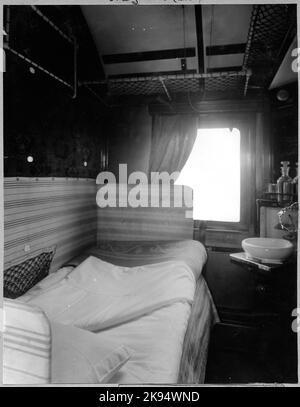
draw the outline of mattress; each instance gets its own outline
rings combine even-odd
[[[206,259],[205,248],[198,242],[193,241],[161,242],[112,242],[106,241],[96,248],[91,248],[70,262],[56,273],[52,274],[18,300],[41,306],[48,316],[66,324],[73,324],[81,328],[90,329],[100,338],[115,341],[133,350],[131,358],[110,381],[114,383],[130,384],[137,383],[200,383],[204,381],[210,330],[217,317],[213,302],[201,272]],[[92,318],[83,311],[80,317],[80,310],[92,310],[97,308],[91,303],[82,303],[70,314],[63,312],[63,318],[55,316],[52,297],[47,310],[47,302],[35,300],[42,294],[52,291],[53,286],[61,287],[61,281],[66,281],[73,272],[72,266],[81,265],[74,269],[78,271],[83,264],[88,264],[86,270],[91,270],[95,258],[101,259],[103,268],[115,265],[115,271],[121,275],[118,270],[126,267],[126,272],[138,271],[152,274],[157,285],[153,287],[153,293],[161,291],[166,297],[160,306],[153,306],[144,310],[140,299],[138,303],[143,311],[132,315],[123,310],[125,304],[120,304],[123,314],[123,319],[118,319],[118,307],[109,319],[103,320],[99,326],[91,325]],[[169,294],[178,289],[180,294],[181,282],[173,287],[172,279],[161,282],[167,286],[159,291],[161,269],[170,277],[175,270],[180,274],[184,268],[190,279],[183,284],[186,288],[182,297]],[[77,272],[80,281],[86,274]],[[90,325],[82,325],[85,321],[79,317],[87,319]],[[58,299],[65,296],[61,291]],[[90,274],[89,281],[95,275]],[[173,288],[168,290],[168,283]],[[148,290],[146,282],[144,290]],[[132,310],[132,304],[127,308]]]
[[[193,240],[171,240],[169,241],[101,241],[97,247],[92,247],[71,260],[66,264],[76,266],[81,262],[89,255],[93,255],[117,265],[132,267],[142,264],[150,264],[160,262],[166,260],[174,260],[179,259],[185,261],[191,268],[197,281],[194,299],[189,315],[187,324],[183,325],[186,330],[184,336],[181,352],[181,358],[178,373],[177,382],[183,384],[203,383],[205,379],[205,374],[210,334],[212,327],[219,319],[212,297],[205,280],[202,276],[202,271],[207,259],[206,251],[204,247],[200,242]]]

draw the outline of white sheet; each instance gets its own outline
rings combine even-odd
[[[111,380],[111,383],[133,384],[166,383],[177,383],[184,339],[189,318],[195,287],[195,280],[192,272],[185,264],[176,261],[131,268],[113,266],[98,259],[90,258],[75,269],[62,269],[55,275],[50,275],[22,297],[24,301],[41,306],[52,320],[81,327],[92,327],[96,331],[95,335],[102,340],[108,340],[115,344],[126,346],[132,350],[132,355],[130,359]],[[200,294],[204,304],[209,300],[204,283]],[[71,307],[67,307],[76,296],[80,300]],[[62,305],[65,312],[60,312]],[[206,313],[203,318],[207,318]]]
[[[135,320],[122,324],[110,329],[96,333],[97,336],[107,340],[112,340],[131,349],[132,356],[124,366],[120,369],[116,375],[111,378],[110,383],[127,384],[173,384],[177,383],[184,338],[191,310],[191,306],[187,303],[176,303],[162,308]]]
[[[154,311],[164,306],[180,302],[191,304],[193,300],[195,289],[195,279],[192,271],[185,263],[178,261],[172,261],[131,268],[116,266],[91,256],[62,279],[40,291],[36,291],[19,298],[19,300],[34,304],[42,308],[50,320],[75,326],[95,332],[133,319]]]
[[[52,341],[51,358],[51,382],[56,384],[85,383],[93,384],[98,383],[107,383],[112,377],[131,357],[131,350],[122,345],[115,344],[113,339],[106,340],[94,333],[75,327],[54,322],[51,322],[51,337]]]
[[[178,383],[179,372],[179,368],[182,367],[181,360],[184,340],[191,312],[191,307],[188,303],[178,302],[162,308],[135,320],[117,326],[94,334],[103,340],[107,340],[118,344],[122,344],[132,350],[132,355],[128,362],[120,369],[116,375],[111,378],[110,383],[129,384],[173,384]],[[205,372],[207,353],[207,338],[209,338],[209,331],[211,326],[211,322],[214,318],[211,297],[204,279],[201,275],[198,285],[197,304],[202,312],[198,313],[199,317],[195,323],[200,330],[200,336],[197,330],[197,340],[202,347],[202,351],[198,355],[197,350],[193,356],[198,357],[196,363],[199,367],[197,372],[202,380],[198,382],[192,381],[188,383],[203,383],[205,376]]]

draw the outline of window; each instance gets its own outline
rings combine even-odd
[[[212,128],[204,129],[198,129],[197,137],[190,155],[175,184],[190,186],[194,192],[194,203],[193,216],[195,220],[201,220],[225,222],[239,222],[241,217],[241,148],[240,131],[236,128]]]

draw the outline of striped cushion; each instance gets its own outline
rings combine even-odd
[[[50,382],[51,366],[51,335],[50,326],[47,317],[40,308],[22,303],[18,301],[5,299],[4,304],[3,359],[3,384],[44,384]]]
[[[22,295],[35,285],[35,284],[48,275],[50,267],[51,262],[54,255],[54,250],[48,252],[44,252],[32,258],[28,259],[23,262],[4,271],[4,297],[11,298],[16,298]]]

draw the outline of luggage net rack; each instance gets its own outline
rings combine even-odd
[[[235,75],[227,76],[223,76],[216,78],[205,78],[205,91],[209,93],[210,92],[235,92],[238,94],[244,94],[247,76],[247,72],[242,72]]]
[[[250,74],[248,71],[242,71],[238,72],[225,72],[204,74],[166,75],[142,77],[111,79],[99,82],[87,82],[86,85],[98,85],[98,91],[106,88],[108,96],[113,96],[132,95],[136,96],[141,95],[151,95],[167,93],[169,100],[173,94],[193,92],[235,92],[239,95],[243,94],[247,80]]]
[[[295,5],[281,4],[266,4],[264,5],[254,5],[252,13],[243,64],[243,69],[251,68],[253,71],[251,82],[256,82],[255,84],[264,85],[269,81],[274,69],[280,61],[280,55],[286,41],[290,43],[292,38],[296,35],[297,23],[296,9]],[[258,70],[263,68],[263,75],[258,75]]]

